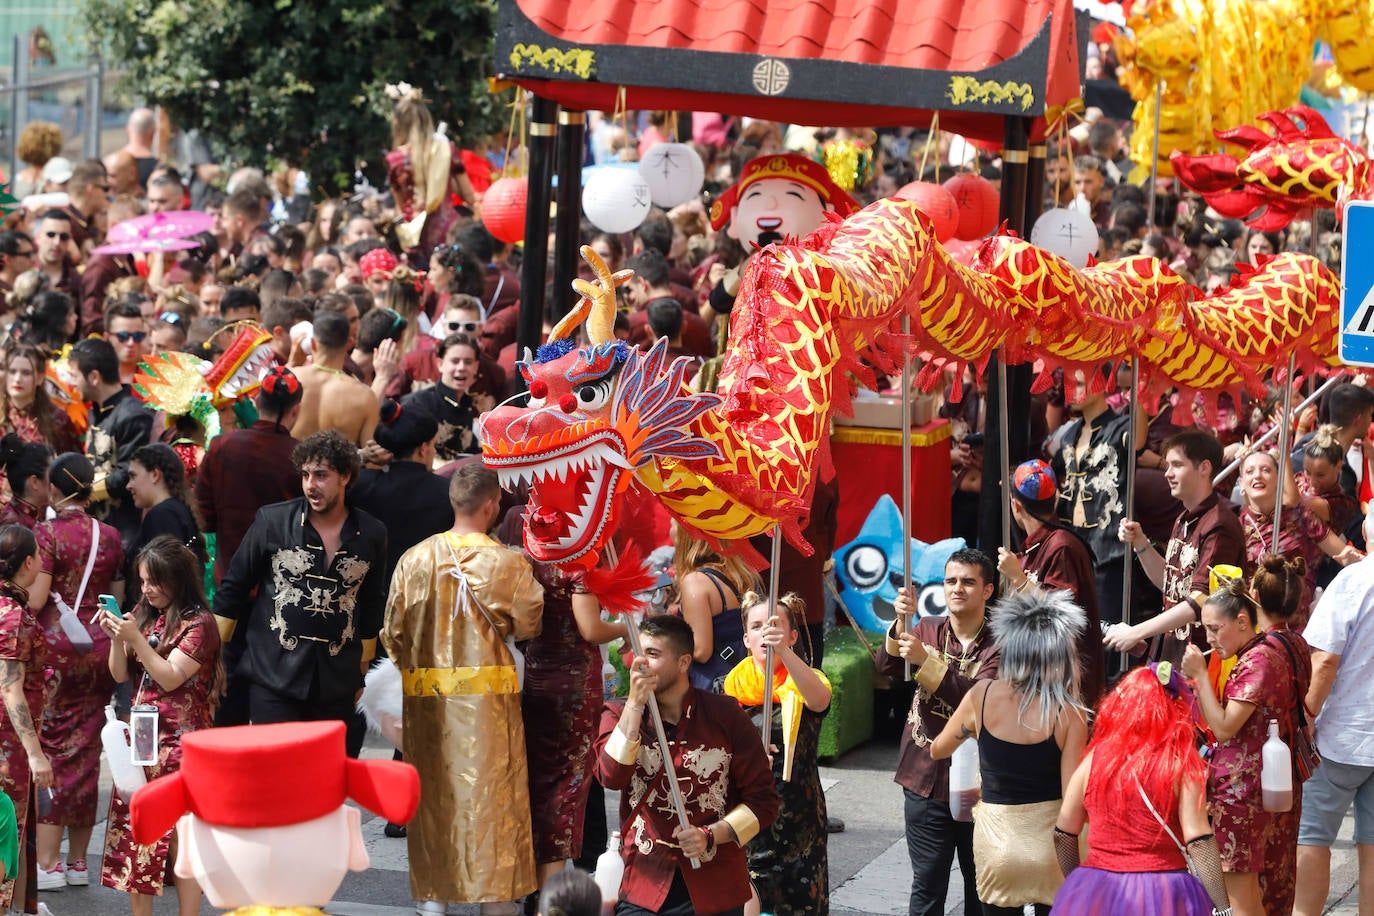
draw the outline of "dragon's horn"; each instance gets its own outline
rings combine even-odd
[[[634,274],[629,269],[612,273],[601,257],[590,246],[581,246],[581,254],[596,276],[595,283],[576,278],[572,284],[581,297],[575,307],[555,326],[548,339],[555,340],[571,336],[574,329],[586,320],[588,340],[594,345],[614,340],[614,323],[616,311],[615,288],[629,280]]]

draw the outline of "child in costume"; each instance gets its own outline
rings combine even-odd
[[[725,693],[737,699],[758,726],[762,713],[766,648],[775,649],[771,686],[774,699],[770,732],[771,755],[774,779],[781,801],[778,818],[748,844],[748,866],[756,896],[744,913],[807,914],[822,916],[828,912],[827,812],[816,760],[821,720],[831,704],[831,687],[823,673],[810,667],[794,650],[806,608],[795,594],[784,595],[770,612],[768,598],[751,591],[740,599],[745,629],[744,641],[750,654],[725,676]]]

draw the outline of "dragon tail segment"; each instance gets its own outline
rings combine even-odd
[[[1190,299],[1166,310],[1158,324],[1158,333],[1147,337],[1141,350],[1146,369],[1156,382],[1194,391],[1238,390],[1246,386],[1254,393],[1262,392],[1262,374],[1268,368],[1284,368],[1291,353],[1299,370],[1307,372],[1335,363],[1336,339],[1331,331],[1338,322],[1340,291],[1339,279],[1328,267],[1309,255],[1288,252],[1266,260],[1257,267],[1245,270],[1233,285],[1206,296],[1194,286]]]

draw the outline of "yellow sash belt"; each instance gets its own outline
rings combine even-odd
[[[517,672],[514,666],[465,666],[450,668],[402,668],[403,694],[409,696],[461,696],[515,694],[519,692]]]

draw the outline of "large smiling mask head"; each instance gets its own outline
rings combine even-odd
[[[541,561],[584,569],[593,567],[618,524],[619,496],[631,485],[635,470],[658,458],[686,460],[720,456],[718,446],[691,433],[692,421],[719,404],[718,395],[692,393],[685,384],[691,361],[684,357],[669,362],[666,340],[661,340],[646,354],[613,337],[615,286],[629,278],[627,270],[613,275],[590,248],[581,249],[598,276],[597,282],[573,281],[584,298],[550,334],[550,341],[517,365],[530,393],[526,405],[503,405],[483,415],[479,421],[484,463],[496,470],[507,490],[524,483],[531,487],[523,541],[530,554]],[[573,336],[585,318],[590,343],[579,347]]]
[[[858,208],[854,199],[835,184],[823,165],[796,154],[779,154],[756,158],[746,165],[738,182],[726,191],[713,203],[710,214],[713,228],[718,231],[723,228],[750,253],[776,241],[803,238],[821,225],[826,211],[833,211],[843,217]]]

